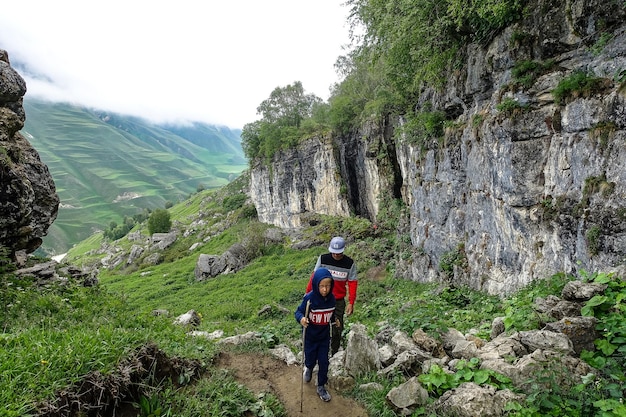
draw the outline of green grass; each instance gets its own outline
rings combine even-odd
[[[271,254],[255,261],[246,268],[233,275],[222,275],[206,281],[195,281],[194,276],[195,260],[199,253],[222,253],[230,244],[230,239],[224,236],[196,251],[195,257],[186,257],[166,264],[143,268],[130,274],[107,271],[100,274],[101,284],[111,291],[125,297],[127,303],[141,314],[148,314],[155,309],[167,309],[174,315],[179,315],[193,309],[202,314],[203,320],[200,329],[210,331],[221,329],[230,335],[244,331],[257,330],[266,325],[277,325],[281,328],[291,328],[295,333],[299,330],[292,324],[293,318],[291,314],[281,318],[280,322],[266,321],[258,318],[257,314],[266,303],[275,306],[281,305],[291,309],[300,301],[320,248],[311,249],[306,251],[276,250]]]
[[[77,382],[87,373],[97,371],[105,374],[111,372],[116,364],[132,350],[153,339],[164,350],[174,355],[193,355],[193,341],[187,340],[183,329],[174,327],[167,319],[136,314],[123,298],[113,296],[103,288],[66,287],[53,285],[44,290],[35,290],[25,287],[14,295],[0,338],[0,401],[5,416],[25,416],[39,402],[53,398],[56,393]]]

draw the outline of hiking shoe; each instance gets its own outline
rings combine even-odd
[[[317,389],[317,393],[322,400],[326,402],[329,402],[331,399],[331,397],[327,390],[326,390],[324,386],[318,386]]]
[[[304,382],[310,382],[312,378],[312,370],[306,367],[304,367],[303,378]]]

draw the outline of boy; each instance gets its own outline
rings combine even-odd
[[[325,268],[318,268],[312,276],[312,290],[305,294],[301,303],[295,312],[295,319],[303,326],[304,338],[303,350],[305,367],[303,377],[305,382],[310,382],[312,375],[312,371],[317,362],[318,367],[317,386],[317,393],[322,400],[327,402],[332,399],[325,386],[328,380],[330,338],[330,327],[331,323],[337,324],[334,314],[335,306],[335,299],[332,293],[333,281],[330,271]]]

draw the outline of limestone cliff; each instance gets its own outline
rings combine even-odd
[[[606,270],[626,261],[626,10],[620,2],[577,1],[534,1],[525,20],[504,30],[489,45],[468,45],[464,69],[450,76],[445,89],[423,93],[418,107],[428,104],[445,111],[451,122],[440,141],[418,145],[395,134],[403,118],[370,124],[350,135],[326,140],[323,146],[318,138],[277,156],[269,166],[258,165],[252,167],[253,198],[261,220],[282,227],[297,226],[300,216],[308,212],[343,215],[351,212],[376,221],[381,200],[400,197],[409,208],[406,226],[397,233],[410,236],[409,256],[398,256],[396,275],[423,282],[446,280],[501,295],[557,272]],[[557,102],[552,93],[558,83],[578,71],[589,72],[602,79],[601,88]],[[552,63],[529,85],[515,85],[511,70],[522,61]],[[600,32],[609,33],[602,48],[597,48]],[[501,103],[512,103],[512,109],[507,111]]]
[[[6,51],[0,50],[0,246],[6,248],[13,254],[18,251],[32,252],[38,248],[49,227],[56,218],[59,202],[54,183],[46,165],[42,163],[37,152],[19,132],[24,127],[25,113],[22,105],[26,87],[24,80],[11,66]]]
[[[331,215],[346,216],[350,213],[345,193],[342,189],[341,175],[334,156],[332,141],[325,138],[312,139],[293,149],[283,152],[277,156],[275,163],[269,166],[258,163],[251,169],[250,193],[257,209],[259,219],[264,222],[273,224],[284,228],[297,227],[301,225],[300,214],[308,212],[318,212]]]

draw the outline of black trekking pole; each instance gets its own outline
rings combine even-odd
[[[306,329],[308,328],[303,326],[302,339],[302,355],[303,373],[301,376],[301,385],[300,408],[300,413],[304,412],[303,411],[303,396],[304,376],[304,372],[306,367],[305,360],[305,341]],[[309,309],[310,305],[310,299],[306,305],[305,312],[305,316],[308,320]],[[308,322],[307,325],[308,327]]]

